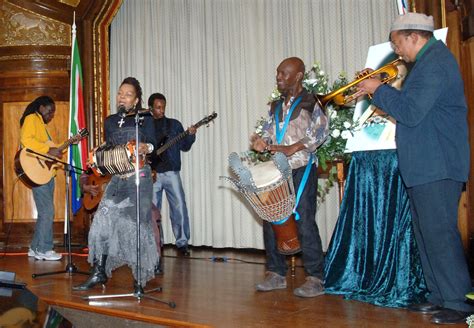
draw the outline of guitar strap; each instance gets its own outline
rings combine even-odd
[[[163,123],[165,124],[161,124],[161,128],[162,130],[159,135],[160,139],[156,141],[159,143],[158,144],[158,148],[165,145],[166,144],[169,139],[170,141],[169,133],[171,130],[171,120],[166,117],[163,117],[164,122]],[[166,155],[166,151],[156,157],[156,161],[163,163],[166,163],[167,161]]]
[[[47,128],[45,127],[46,132],[48,136],[49,141],[53,140],[52,139],[50,134]]]
[[[169,138],[169,131],[171,131],[171,120],[165,117],[166,121],[165,128],[165,136],[166,136],[168,140]]]
[[[168,139],[169,123],[167,118],[165,116],[160,122],[159,126],[157,123],[160,121],[155,121],[155,129],[159,128],[162,131],[159,131],[159,135],[157,132],[157,140],[158,148],[164,145],[165,144],[167,139]]]

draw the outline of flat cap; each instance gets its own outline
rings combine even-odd
[[[434,31],[434,21],[432,16],[428,16],[424,14],[417,13],[413,13],[409,12],[404,15],[401,15],[393,21],[390,31],[409,30],[415,30]]]

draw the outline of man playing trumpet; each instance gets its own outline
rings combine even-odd
[[[393,49],[406,62],[415,63],[401,89],[397,90],[375,78],[365,79],[357,85],[357,95],[373,94],[372,103],[397,120],[396,140],[400,172],[408,191],[413,221],[413,226],[427,286],[430,292],[427,303],[410,305],[409,309],[419,312],[432,314],[431,322],[439,324],[451,324],[464,322],[467,315],[473,311],[472,307],[464,302],[464,295],[471,290],[471,282],[457,225],[458,205],[463,187],[469,172],[469,153],[467,113],[463,82],[456,60],[444,43],[433,38],[434,23],[432,17],[416,13],[409,13],[399,17],[392,23],[390,37]]]

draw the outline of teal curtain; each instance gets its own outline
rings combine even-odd
[[[326,255],[325,276],[326,293],[344,295],[345,298],[367,302],[380,306],[393,307],[405,307],[409,304],[425,301],[427,292],[412,227],[408,197],[399,173],[396,150],[386,150],[382,151],[358,152],[353,153],[347,176],[345,191],[338,220]]]

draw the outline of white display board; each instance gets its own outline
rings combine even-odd
[[[358,120],[358,127],[352,136],[347,140],[345,152],[379,150],[396,148],[395,139],[395,120],[376,107],[372,105],[369,98],[365,97],[364,99],[357,102],[354,113],[354,120]],[[375,45],[369,48],[365,67],[377,69],[386,65],[396,59],[397,55],[393,51],[390,42],[386,42],[381,44]],[[400,87],[406,75],[406,66],[398,66],[399,70],[399,74],[395,82],[391,83],[395,87]],[[448,28],[444,28],[433,31],[435,38],[446,43],[446,40]]]

